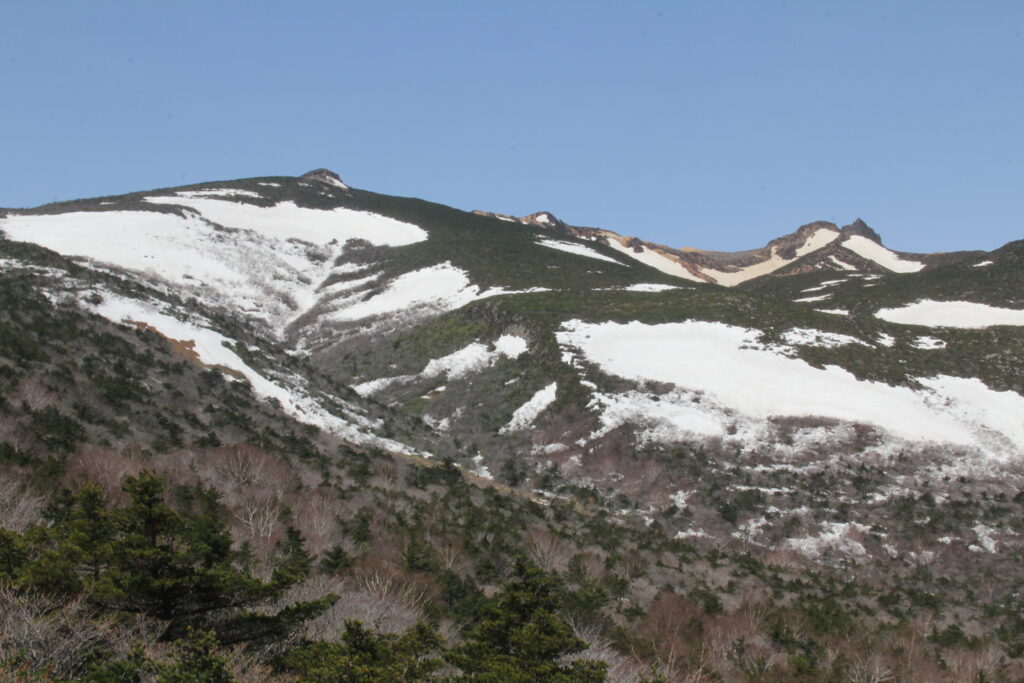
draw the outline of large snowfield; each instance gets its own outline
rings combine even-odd
[[[428,234],[419,227],[374,214],[343,209],[321,210],[302,208],[287,201],[268,208],[217,199],[178,196],[149,198],[150,202],[189,206],[187,217],[153,211],[76,212],[53,215],[13,215],[0,220],[0,227],[11,239],[35,243],[59,252],[147,274],[151,281],[168,283],[209,303],[227,305],[266,322],[278,332],[291,320],[313,307],[319,301],[318,285],[335,270],[334,261],[343,251],[346,240],[358,238],[380,246],[399,246],[425,240]]]
[[[427,240],[427,233],[417,226],[375,214],[338,207],[333,209],[316,209],[300,207],[288,200],[269,207],[195,196],[146,197],[147,202],[186,206],[196,211],[206,220],[226,227],[253,231],[269,238],[282,240],[297,239],[316,244],[325,244],[333,240],[343,243],[349,239],[365,239],[376,245],[397,246]]]
[[[701,435],[725,435],[738,424],[778,417],[812,417],[873,425],[907,441],[946,443],[968,448],[976,446],[987,456],[1003,459],[1024,453],[1024,398],[1015,393],[993,391],[978,380],[942,376],[918,380],[925,388],[917,390],[858,379],[838,366],[816,368],[797,358],[787,357],[785,350],[761,345],[758,331],[719,323],[694,321],[654,325],[568,321],[556,335],[571,360],[579,367],[579,359],[595,364],[605,373],[641,382],[670,382],[680,390],[666,395],[639,394],[597,395],[594,406],[613,413],[602,418],[606,424],[642,417],[649,423],[663,415],[661,429],[675,438],[688,430]],[[807,337],[805,330],[795,330],[790,340],[797,342]],[[829,343],[858,341],[826,338]],[[648,432],[655,436],[659,431],[648,424]]]

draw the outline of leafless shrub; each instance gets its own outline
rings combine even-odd
[[[1005,680],[999,673],[1003,658],[1003,654],[997,646],[990,645],[979,650],[957,649],[944,658],[949,668],[952,680],[961,681]]]
[[[17,451],[24,451],[30,447],[33,441],[31,436],[20,421],[14,418],[0,418],[0,442],[4,442],[8,444]]]
[[[80,673],[93,649],[99,647],[111,649],[117,654],[125,654],[135,643],[153,643],[162,629],[162,623],[142,617],[120,620],[98,619],[82,598],[61,604],[34,593],[20,593],[8,587],[0,587],[0,660],[20,662],[33,671],[44,671],[57,678],[73,678]]]
[[[242,494],[239,501],[232,508],[232,513],[234,517],[242,526],[252,540],[266,542],[273,536],[281,519],[283,511],[280,498],[275,491],[261,488],[249,487]]]
[[[290,599],[308,599],[332,592],[341,596],[332,608],[307,624],[307,632],[311,637],[333,640],[338,638],[342,632],[346,620],[354,619],[362,622],[369,628],[382,633],[402,633],[424,619],[423,610],[430,598],[430,594],[425,588],[405,579],[376,572],[371,572],[352,579],[340,579],[325,577],[318,577],[304,584],[299,590],[293,589],[290,595]],[[311,597],[295,597],[307,594]]]
[[[126,502],[126,497],[121,489],[122,481],[125,476],[138,474],[143,468],[139,460],[108,448],[98,447],[89,447],[75,454],[69,458],[63,480],[64,485],[73,490],[88,482],[98,485],[104,493],[108,501],[119,503]]]
[[[393,489],[398,480],[398,473],[394,464],[386,461],[379,464],[376,469],[376,484],[384,490],[389,491]]]
[[[303,533],[309,550],[314,554],[320,554],[330,545],[337,523],[337,511],[339,504],[337,499],[322,491],[317,491],[310,494],[303,496],[293,505],[294,521],[297,528]]]
[[[29,377],[21,380],[12,396],[7,399],[11,402],[16,403],[23,402],[33,411],[38,411],[50,406],[58,402],[58,397],[41,383],[37,379]]]
[[[880,654],[872,652],[859,652],[852,655],[846,671],[847,680],[851,683],[884,683],[895,680],[896,676],[889,663]]]
[[[573,547],[571,543],[542,527],[535,527],[527,532],[526,543],[526,549],[528,556],[537,566],[546,571],[552,571],[564,569],[573,552]]]
[[[2,478],[0,482],[0,527],[19,532],[24,531],[28,526],[41,521],[41,512],[45,504],[44,499],[30,492],[26,486],[16,479]]]
[[[665,676],[673,680],[680,680],[681,672],[686,672],[686,680],[703,681],[713,669],[712,661],[715,654],[712,643],[701,637],[707,627],[708,619],[695,601],[669,592],[662,592],[655,597],[648,607],[647,613],[638,625],[637,634],[654,646],[656,662],[660,670],[676,673]],[[724,658],[725,652],[719,652],[717,657]]]
[[[274,674],[273,669],[265,663],[278,653],[276,649],[272,651],[263,652],[239,645],[222,654],[226,654],[226,666],[233,680],[239,683],[262,683],[272,680],[283,681],[291,680]]]
[[[453,537],[440,539],[433,545],[442,569],[450,570],[460,574],[467,569],[470,564],[470,562],[463,549],[461,541]]]
[[[275,457],[249,444],[242,443],[223,448],[214,456],[215,468],[225,478],[227,482],[235,487],[242,488],[255,485],[266,484],[269,471],[274,465]]]
[[[807,559],[797,551],[793,549],[779,546],[767,553],[764,560],[766,564],[774,566],[787,571],[795,571],[807,564]]]
[[[608,680],[620,683],[639,683],[644,680],[648,680],[652,672],[650,665],[645,665],[635,658],[621,653],[612,647],[609,641],[601,636],[599,630],[591,625],[586,625],[570,620],[570,624],[575,636],[587,644],[587,648],[583,651],[567,657],[562,660],[566,663],[578,660],[597,661],[603,662],[607,665]],[[656,671],[663,675],[667,678],[666,672]]]
[[[572,561],[575,566],[581,574],[581,579],[585,581],[596,581],[602,578],[605,573],[605,559],[608,555],[604,550],[594,547],[588,549],[573,556]]]

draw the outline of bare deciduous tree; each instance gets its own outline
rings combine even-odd
[[[16,479],[6,477],[0,480],[0,527],[19,532],[23,531],[31,524],[38,523],[41,519],[41,513],[45,503],[43,498],[30,492],[25,485]]]
[[[542,527],[535,527],[526,533],[526,548],[529,558],[539,567],[547,571],[563,570],[574,552],[571,543]]]
[[[21,661],[34,671],[63,679],[75,678],[82,673],[87,659],[96,648],[106,648],[123,655],[135,643],[153,643],[164,626],[155,620],[143,617],[119,620],[99,620],[83,597],[64,603],[57,603],[39,594],[20,592],[8,587],[0,586],[0,661]]]

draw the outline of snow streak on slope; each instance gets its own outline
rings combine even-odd
[[[1024,325],[1024,310],[995,307],[985,304],[962,301],[944,301],[923,300],[898,308],[879,309],[876,316],[887,321],[900,324],[971,329],[976,329],[999,325],[1009,325],[1020,326]]]
[[[108,292],[102,292],[102,302],[88,306],[98,314],[114,322],[147,325],[167,338],[181,343],[192,350],[204,365],[221,367],[247,380],[257,395],[278,400],[285,412],[301,422],[309,424],[357,443],[372,445],[401,453],[426,455],[398,442],[378,437],[363,430],[379,428],[380,424],[361,415],[354,406],[346,406],[347,420],[328,411],[302,387],[304,382],[295,376],[288,384],[279,384],[271,381],[247,365],[229,346],[232,341],[202,324],[180,320],[162,311],[160,305],[127,298]]]
[[[869,239],[859,235],[851,235],[840,245],[868,260],[876,263],[889,270],[899,273],[910,273],[917,272],[924,268],[924,263],[902,259],[892,251]]]
[[[995,392],[974,381],[943,377],[921,380],[927,389],[918,390],[859,380],[841,368],[829,366],[819,370],[799,359],[790,358],[760,344],[758,331],[716,323],[694,321],[656,325],[569,321],[558,331],[558,341],[572,356],[577,352],[607,373],[638,381],[669,382],[680,388],[679,400],[689,410],[698,409],[701,415],[693,418],[699,432],[708,433],[708,419],[716,420],[723,437],[730,425],[764,421],[773,417],[813,417],[872,424],[908,441],[951,443],[968,448],[978,445],[986,454],[998,457],[1019,456],[1024,449],[1024,426],[1001,416],[1024,414],[1024,398],[1012,392]]]
[[[546,291],[543,287],[519,291],[496,287],[483,291],[476,285],[471,284],[466,272],[454,266],[448,262],[402,274],[390,282],[383,291],[365,299],[363,291],[333,298],[319,318],[325,321],[354,321],[392,315],[415,316],[428,312],[433,313],[454,310],[473,301],[495,296]]]
[[[788,259],[778,255],[773,246],[771,255],[768,259],[742,268],[734,272],[729,272],[706,268],[701,271],[712,277],[719,284],[731,287],[752,279],[766,275],[779,269],[808,254],[829,244],[839,237],[839,233],[833,230],[819,229],[809,236],[805,242],[797,248],[794,258]]]
[[[573,243],[547,239],[542,239],[537,243],[543,246],[573,254],[622,265],[619,261],[599,253],[583,245]]]
[[[524,404],[514,412],[508,424],[499,431],[503,433],[526,428],[532,425],[535,419],[550,405],[555,401],[557,394],[557,382],[553,382],[537,392]]]
[[[495,341],[493,350],[486,345],[478,342],[472,343],[457,351],[440,358],[431,360],[420,374],[424,377],[435,377],[443,374],[449,379],[458,379],[480,371],[494,363],[501,356],[516,358],[527,350],[527,342],[519,336],[505,335]]]
[[[833,255],[829,257],[830,261],[843,270],[852,271],[857,270],[856,266],[845,262]]]
[[[359,394],[365,396],[371,395],[397,382],[405,383],[422,378],[433,378],[443,375],[450,380],[463,378],[480,371],[492,365],[502,356],[512,359],[517,358],[528,350],[527,340],[515,335],[503,335],[493,342],[493,349],[481,342],[474,342],[452,353],[429,361],[422,371],[417,375],[405,375],[380,378],[358,384],[351,387]]]
[[[692,273],[679,263],[658,252],[641,245],[639,253],[630,248],[625,246],[613,236],[608,236],[608,242],[611,247],[635,260],[655,268],[664,273],[697,282],[705,282]]]

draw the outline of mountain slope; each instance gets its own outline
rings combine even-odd
[[[159,462],[243,442],[315,464],[296,490],[331,480],[337,467],[369,477],[367,461],[380,468],[379,486],[361,494],[359,481],[343,489],[377,511],[399,491],[419,501],[438,480],[451,489],[460,475],[489,489],[480,508],[512,506],[536,538],[570,542],[576,554],[608,559],[622,543],[646,560],[627,594],[646,610],[657,604],[655,575],[700,595],[713,582],[733,609],[741,603],[730,580],[712,581],[719,552],[731,553],[727,570],[758,590],[801,581],[787,572],[854,572],[874,626],[939,608],[923,596],[939,590],[964,610],[943,607],[941,629],[960,617],[990,636],[1000,622],[1008,648],[1020,638],[1003,620],[1003,603],[1022,589],[1014,561],[1021,548],[1024,477],[1024,370],[1022,242],[993,251],[937,255],[890,252],[866,224],[811,223],[758,249],[735,253],[672,250],[598,229],[570,227],[545,211],[519,220],[358,190],[323,168],[299,178],[277,177],[217,182],[8,211],[0,220],[0,280],[4,285],[5,458],[25,460],[32,449],[77,451],[84,443],[120,452],[142,444]],[[511,558],[512,550],[473,538],[474,577],[487,582],[486,555]],[[402,464],[447,461],[445,467],[399,480],[389,473],[389,458]],[[422,503],[403,502],[406,508],[379,513],[400,529]],[[990,600],[982,606],[971,578],[984,574]],[[885,606],[866,596],[886,594],[905,590]],[[614,563],[596,573],[619,577]],[[568,571],[568,556],[550,563]]]
[[[237,315],[341,383],[423,417],[458,438],[481,430],[500,452],[517,449],[515,434],[532,425],[515,412],[529,403],[534,417],[585,414],[548,445],[597,441],[620,426],[663,442],[717,438],[744,448],[763,441],[769,418],[807,417],[870,425],[893,443],[944,444],[977,457],[1004,460],[1020,452],[1024,441],[1015,423],[997,417],[1017,410],[1014,396],[997,391],[1020,385],[986,354],[974,354],[969,369],[960,362],[967,347],[982,348],[1007,342],[1013,359],[1020,350],[1000,329],[908,337],[898,326],[899,315],[867,302],[893,303],[883,272],[915,275],[928,291],[955,277],[988,283],[1008,265],[958,265],[968,257],[916,260],[885,250],[875,232],[859,221],[840,230],[831,224],[811,223],[759,250],[734,254],[690,251],[671,254],[691,282],[667,275],[661,251],[639,244],[627,248],[611,233],[571,228],[546,212],[520,220],[462,212],[418,200],[392,198],[353,189],[324,170],[299,178],[252,179],[50,206],[9,215],[0,227],[11,240],[29,240],[80,258],[97,269],[120,268],[151,287],[209,309]],[[189,328],[158,303],[129,301],[109,295],[92,309],[113,319],[146,323],[174,339],[194,343],[201,361],[230,367],[293,412],[324,426],[316,406],[247,367],[237,355],[221,350],[225,337],[207,320]],[[675,354],[715,359],[708,367],[746,367],[737,378],[761,382],[758,407],[730,388],[734,371],[701,379],[673,364]],[[573,330],[608,330],[631,321],[648,325],[629,329],[614,355],[596,356]],[[640,373],[620,366],[638,351],[652,355],[651,368]],[[744,284],[750,295],[731,294],[696,280]],[[844,274],[839,280],[807,280],[805,275],[824,267]],[[621,385],[613,394],[596,389],[601,375]],[[676,393],[642,390],[650,381],[672,384]],[[516,354],[504,353],[494,344],[515,338]],[[483,398],[473,383],[500,381]],[[667,334],[665,352],[643,340]],[[844,408],[831,404],[827,396],[845,396]],[[697,410],[690,406],[699,395],[711,399]],[[719,328],[694,327],[694,321],[715,321]],[[898,292],[915,291],[900,279]],[[853,311],[850,321],[834,314]]]

